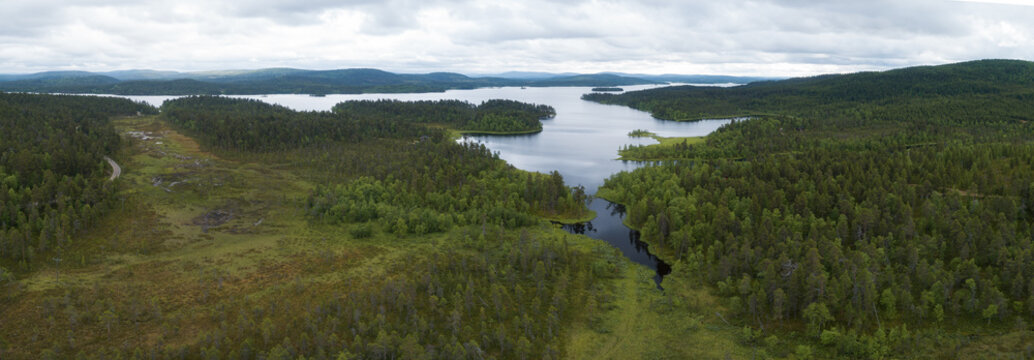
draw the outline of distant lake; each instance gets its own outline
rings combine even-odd
[[[657,143],[652,138],[630,138],[626,134],[635,129],[645,129],[661,136],[704,136],[727,124],[731,120],[705,120],[694,122],[678,122],[658,120],[647,113],[622,106],[607,105],[581,100],[581,95],[590,92],[591,87],[505,87],[467,90],[452,90],[441,93],[366,94],[328,95],[321,97],[291,94],[251,95],[234,97],[255,99],[302,111],[328,111],[336,104],[343,101],[389,99],[408,101],[454,99],[477,103],[492,99],[508,99],[531,103],[549,105],[555,108],[557,114],[555,118],[543,121],[543,131],[537,134],[514,136],[472,136],[462,141],[475,141],[483,143],[509,163],[520,169],[547,173],[557,169],[570,186],[581,185],[592,195],[608,176],[624,170],[632,170],[644,164],[616,160],[618,149],[625,145]],[[606,241],[621,250],[624,255],[635,262],[656,270],[658,284],[670,268],[650,253],[645,244],[638,241],[638,233],[622,225],[623,209],[601,199],[595,199],[589,207],[599,215],[591,223],[564,227],[570,231]],[[177,97],[165,96],[127,96],[133,100],[146,102],[159,106],[163,100]],[[655,85],[624,86],[625,91],[632,91],[655,87]]]

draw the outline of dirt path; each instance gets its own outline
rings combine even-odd
[[[113,169],[113,170],[112,174],[108,181],[112,181],[116,179],[120,176],[121,172],[121,167],[113,160],[109,157],[108,156],[104,156],[104,160],[105,160],[110,164]]]

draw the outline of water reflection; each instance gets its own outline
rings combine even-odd
[[[563,224],[562,228],[570,233],[584,235],[606,241],[619,249],[624,256],[635,262],[655,270],[654,280],[658,289],[664,290],[661,284],[663,277],[671,273],[671,268],[669,264],[649,252],[649,244],[640,240],[640,232],[627,227],[622,223],[625,213],[625,206],[600,199],[595,199],[590,205],[598,214],[597,219],[587,222],[572,224]],[[603,209],[597,208],[592,204],[603,204]]]
[[[610,215],[612,216],[616,216],[622,218],[623,218],[626,212],[626,209],[624,205],[615,203],[609,203],[606,208],[611,210]]]
[[[571,224],[561,224],[563,229],[573,234],[578,234],[583,235],[590,234],[596,232],[592,225],[592,221],[588,222]]]

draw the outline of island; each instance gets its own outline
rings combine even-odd
[[[628,136],[631,137],[635,138],[642,137],[652,137],[656,136],[656,134],[647,130],[643,129],[636,129],[628,133]]]

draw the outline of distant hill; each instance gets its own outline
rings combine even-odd
[[[738,76],[716,75],[691,75],[669,74],[656,75],[640,74],[614,73],[614,74],[628,77],[632,77],[661,82],[700,84],[746,84],[761,81],[781,80],[785,78],[773,77],[750,77]]]
[[[605,75],[615,75],[623,77],[634,78],[651,81],[659,83],[679,83],[702,84],[745,84],[760,81],[780,80],[786,78],[782,77],[759,77],[716,75],[682,74],[648,74],[613,72],[604,72]],[[569,73],[529,72],[513,71],[495,74],[486,74],[482,76],[510,79],[533,80],[541,80],[554,79],[566,77],[578,76],[583,74]]]
[[[1014,60],[981,60],[938,66],[922,66],[879,72],[864,72],[840,75],[827,75],[772,81],[762,81],[730,88],[686,86],[669,87],[614,94],[587,94],[584,99],[605,103],[625,105],[653,113],[658,118],[674,120],[690,120],[711,117],[720,117],[756,114],[787,114],[800,115],[802,109],[813,111],[838,111],[866,104],[879,104],[883,106],[902,104],[935,98],[942,101],[963,96],[969,101],[982,95],[1001,94],[1034,88],[1034,62]],[[1002,101],[1029,101],[1026,94],[1017,99],[1006,97]]]
[[[549,78],[532,81],[530,86],[618,86],[629,85],[652,84],[659,84],[663,82],[642,79],[611,74],[594,74],[590,75],[577,75]]]
[[[54,92],[67,93],[97,93],[127,95],[251,94],[298,93],[303,94],[437,92],[453,89],[469,89],[483,87],[506,86],[613,86],[663,83],[659,81],[612,74],[562,75],[534,78],[472,77],[457,73],[401,74],[374,69],[307,70],[288,68],[270,68],[257,70],[231,70],[187,73],[149,70],[128,70],[99,73],[76,71],[47,72],[21,75],[0,75],[0,91]]]
[[[0,90],[6,90],[36,92],[69,93],[90,93],[98,91],[120,82],[118,79],[108,76],[94,74],[90,73],[73,72],[63,73],[41,73],[18,77],[0,83]]]
[[[479,76],[489,77],[493,77],[509,79],[537,80],[567,76],[579,75],[576,73],[558,73],[540,72],[518,71],[510,71],[496,74],[484,74]]]
[[[101,73],[100,74],[112,77],[122,81],[133,80],[168,80],[184,78],[184,73],[172,71],[142,70],[123,70],[119,71],[113,71]]]
[[[11,75],[2,75],[7,79],[11,81],[28,80],[45,80],[62,78],[66,78],[70,79],[75,78],[82,78],[103,75],[103,74],[80,71],[46,71],[48,72],[43,72],[31,74]]]

